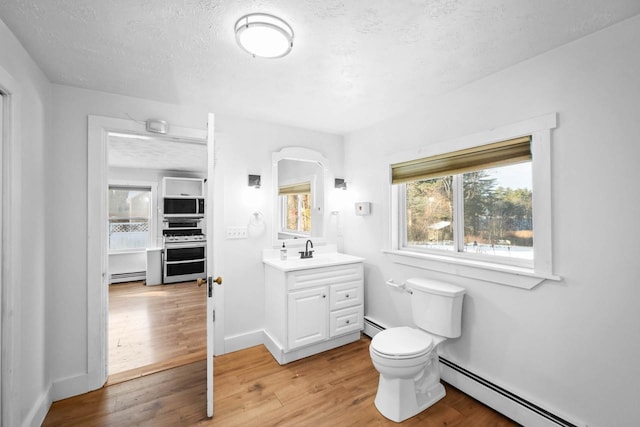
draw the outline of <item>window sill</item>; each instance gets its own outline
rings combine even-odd
[[[382,250],[394,263],[451,274],[524,289],[532,289],[544,281],[549,280],[560,281],[560,277],[556,275],[537,272],[532,269],[474,260],[463,259],[450,256],[421,253],[402,250]]]
[[[114,250],[110,250],[108,251],[108,255],[127,255],[144,253],[148,252],[147,251],[146,247],[141,249],[130,249]]]

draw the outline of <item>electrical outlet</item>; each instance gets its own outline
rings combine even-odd
[[[248,227],[246,226],[227,226],[226,229],[226,239],[244,239],[248,238]]]

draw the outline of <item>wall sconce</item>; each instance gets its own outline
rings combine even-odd
[[[255,175],[249,174],[248,177],[248,186],[253,187],[259,189],[261,186],[261,176],[259,175]]]
[[[339,178],[335,178],[335,188],[338,189],[346,190],[347,188],[347,184],[344,179]]]

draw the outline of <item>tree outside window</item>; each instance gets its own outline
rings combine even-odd
[[[456,250],[455,241],[458,235],[462,235],[459,252],[533,260],[533,225],[531,160],[523,163],[486,169],[438,178],[408,182],[405,186],[406,247],[452,251]],[[464,218],[464,224],[456,224],[455,218]],[[456,191],[458,185],[462,185],[462,192]],[[463,212],[455,212],[456,208]]]
[[[289,194],[280,196],[284,198],[284,203],[286,207],[285,224],[285,231],[304,233],[311,233],[311,212],[310,193],[302,193],[300,194]]]

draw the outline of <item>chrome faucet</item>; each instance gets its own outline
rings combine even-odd
[[[313,256],[313,250],[310,250],[309,251],[309,246],[310,244],[312,249],[313,249],[313,244],[311,240],[307,240],[305,246],[305,251],[300,251],[300,258],[303,259],[308,258],[312,258]]]

